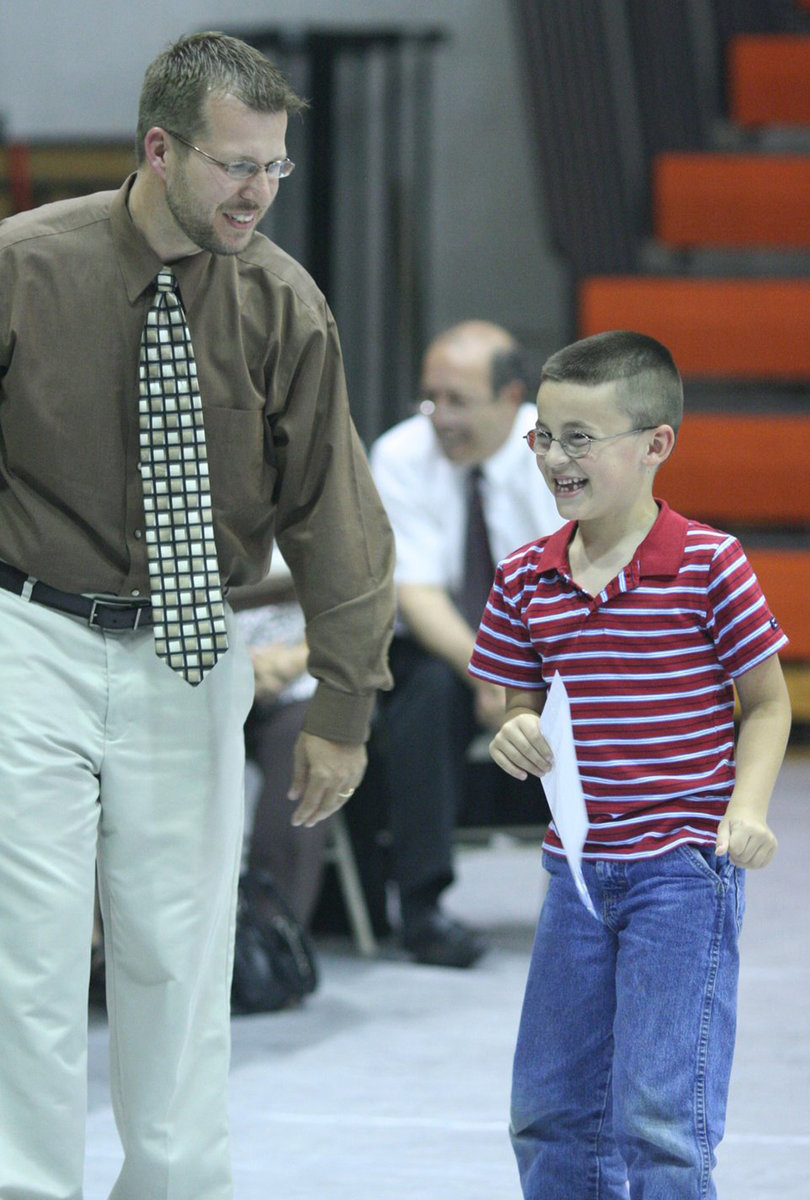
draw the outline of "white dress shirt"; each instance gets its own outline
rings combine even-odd
[[[465,537],[465,486],[470,467],[453,464],[441,450],[429,418],[421,413],[394,426],[374,443],[370,455],[372,474],[396,536],[396,584],[438,585],[453,594],[461,583]],[[485,518],[493,557],[496,562],[529,541],[549,533],[563,524],[551,495],[522,436],[536,423],[535,405],[528,403],[519,406],[509,438],[495,453],[481,464],[483,473],[482,490]]]

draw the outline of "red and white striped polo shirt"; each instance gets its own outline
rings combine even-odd
[[[520,690],[547,689],[556,670],[562,675],[570,700],[577,757],[590,823],[583,855],[588,858],[641,858],[655,855],[687,842],[712,845],[733,786],[733,681],[788,642],[771,613],[740,544],[734,537],[678,515],[659,500],[659,517],[629,564],[594,598],[571,580],[566,550],[575,528],[571,522],[552,535],[522,547],[500,563],[469,668],[474,676]],[[545,839],[545,849],[561,855],[561,842],[552,823]]]

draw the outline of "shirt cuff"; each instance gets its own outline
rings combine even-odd
[[[343,743],[362,744],[368,740],[376,693],[360,695],[341,692],[320,681],[315,694],[309,704],[303,726],[304,731],[331,741]]]

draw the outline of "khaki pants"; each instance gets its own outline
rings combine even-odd
[[[230,981],[235,899],[243,814],[243,723],[253,696],[252,666],[229,613],[230,649],[203,684],[193,689],[154,656],[151,630],[107,635],[83,623],[0,590],[0,1081],[0,1199],[79,1200],[82,1194],[86,1100],[87,995],[96,855],[105,932],[113,1107],[126,1159],[111,1196],[118,1200],[226,1200],[232,1195],[227,1110]]]

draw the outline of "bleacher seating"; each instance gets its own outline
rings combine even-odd
[[[653,224],[655,237],[673,247],[720,246],[730,247],[751,246],[810,247],[810,157],[805,155],[680,153],[658,155],[653,165]]]
[[[707,378],[797,381],[810,380],[810,281],[802,279],[744,278],[727,279],[637,275],[592,277],[581,282],[579,296],[579,335],[584,336],[607,329],[636,329],[662,340],[671,350],[684,375]]]
[[[791,641],[782,655],[783,660],[792,664],[810,664],[810,624],[806,616],[810,584],[810,472],[806,466],[810,457],[810,415],[741,415],[727,412],[689,413],[681,430],[671,460],[661,468],[656,481],[656,492],[677,510],[738,534],[773,610]],[[768,538],[775,530],[796,532],[788,545],[769,546]],[[804,709],[804,719],[810,719],[810,701]]]
[[[53,142],[0,144],[0,219],[22,209],[65,198],[118,187],[135,166],[134,152],[132,142],[83,141],[72,143]]]
[[[773,34],[769,35],[738,35],[729,44],[728,63],[729,116],[742,127],[755,127],[769,125],[810,125],[810,38],[802,35]]]
[[[791,640],[790,644],[780,655],[785,662],[810,664],[810,624],[807,620],[807,605],[810,592],[810,553],[799,550],[777,549],[749,549],[747,554],[763,588],[770,607]],[[810,717],[809,710],[804,719]]]
[[[727,528],[746,528],[773,531],[781,528],[805,531],[810,545],[810,414],[739,414],[723,411],[687,412],[671,459],[658,471],[657,492],[678,510]]]

